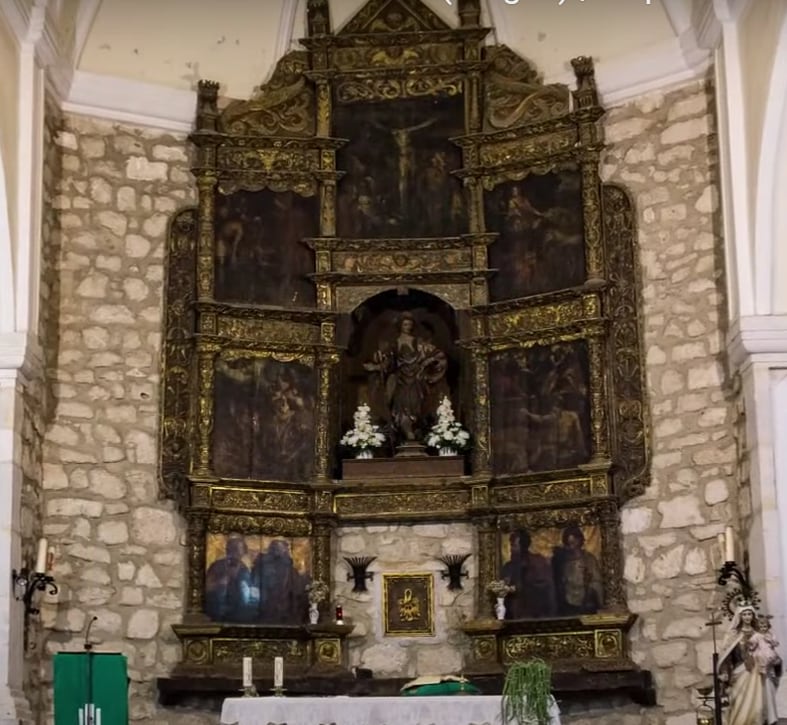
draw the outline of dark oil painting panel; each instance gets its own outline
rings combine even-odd
[[[217,194],[215,228],[215,296],[218,301],[288,307],[313,307],[316,303],[316,289],[308,275],[314,272],[313,252],[301,240],[317,235],[319,229],[318,202],[317,197],[303,197],[293,192],[238,191],[228,195]]]
[[[351,317],[346,351],[342,363],[341,427],[343,432],[353,427],[353,414],[360,403],[370,405],[373,422],[387,435],[391,447],[387,452],[392,455],[394,446],[408,439],[423,440],[435,420],[437,407],[444,396],[450,397],[460,421],[464,414],[458,393],[460,384],[460,354],[454,342],[459,337],[454,310],[439,298],[414,290],[405,295],[392,291],[374,296],[356,309]]]
[[[262,480],[304,482],[312,475],[314,457],[316,377],[314,369],[300,363],[280,361],[269,357],[223,356],[216,361],[214,391],[215,391],[213,464],[216,475],[228,478],[245,478]]]
[[[236,623],[275,624],[303,624],[306,620],[308,605],[306,586],[311,580],[311,540],[307,537],[287,538],[229,532],[231,533],[208,533],[206,543],[206,572],[205,611],[212,621]]]
[[[432,636],[434,632],[434,586],[432,573],[419,573],[415,574],[384,574],[383,579],[384,619],[383,623],[385,636]]]
[[[357,238],[454,236],[468,231],[466,207],[461,182],[450,173],[462,167],[461,151],[449,138],[464,134],[464,106],[461,98],[404,100],[381,103],[337,105],[335,109],[335,136],[352,139],[338,154],[338,167],[347,173],[338,186],[337,213],[337,229],[339,236]]]
[[[599,526],[571,523],[565,526],[530,529],[522,528],[501,532],[500,547],[501,570],[498,576],[516,588],[505,599],[506,619],[521,619],[572,616],[595,613],[603,607],[604,593],[602,570],[602,540]]]
[[[489,248],[490,267],[498,271],[490,280],[490,301],[502,301],[581,285],[585,279],[585,255],[583,233],[583,208],[579,172],[574,168],[540,175],[534,173],[519,181],[502,183],[485,194],[485,217],[487,231],[499,233],[499,237]]]
[[[591,453],[589,390],[589,368],[586,342],[581,340],[525,349],[513,349],[494,354],[490,360],[490,406],[493,471],[498,475],[517,474],[570,468],[588,461]]]

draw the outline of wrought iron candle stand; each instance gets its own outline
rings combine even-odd
[[[367,567],[378,557],[370,556],[359,556],[357,557],[344,557],[345,561],[349,564],[352,570],[347,576],[347,581],[354,581],[353,592],[367,592],[366,581],[374,579],[374,572],[367,572]]]
[[[448,568],[441,572],[441,579],[449,579],[448,590],[454,590],[463,589],[461,579],[469,576],[468,572],[462,569],[464,562],[472,555],[469,553],[465,554],[450,554],[438,557],[438,560],[444,564]]]
[[[39,614],[40,610],[33,602],[33,597],[36,591],[46,591],[48,587],[49,594],[54,595],[59,592],[54,577],[44,572],[30,572],[26,566],[19,571],[12,569],[12,583],[15,600],[24,602],[24,648],[28,648],[28,629],[30,616]]]

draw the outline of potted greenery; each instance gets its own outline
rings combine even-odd
[[[542,659],[533,659],[526,661],[513,663],[507,671],[504,682],[501,704],[501,716],[503,725],[507,725],[513,721],[520,725],[552,725],[560,722],[557,705],[551,693],[551,668]]]

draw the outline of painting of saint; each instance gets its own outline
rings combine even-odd
[[[601,534],[598,525],[583,526],[571,523],[563,527],[547,527],[532,529],[520,527],[501,533],[501,561],[500,578],[516,588],[506,599],[506,619],[534,619],[597,613],[604,605],[604,591],[601,564]]]
[[[307,537],[286,538],[234,533],[226,534],[210,533],[206,543],[206,573],[205,612],[214,621],[238,623],[277,624],[299,624],[305,621],[308,605],[306,586],[311,580],[311,543]]]
[[[315,305],[316,295],[315,288],[308,275],[314,272],[313,254],[302,241],[319,233],[317,197],[302,197],[293,192],[262,191],[239,191],[227,196],[219,194],[216,201],[215,236],[215,296],[218,301],[291,307],[310,307]]]
[[[490,357],[490,401],[492,468],[497,475],[517,474],[570,468],[589,461],[591,452],[588,367],[586,344],[582,341],[532,347],[526,350],[507,350]]]
[[[358,238],[393,237],[431,237],[456,235],[466,231],[466,210],[461,182],[451,173],[461,167],[461,151],[449,138],[464,133],[464,113],[462,99],[409,100],[381,103],[338,105],[335,110],[336,136],[352,139],[338,154],[339,167],[347,173],[338,186],[337,211],[337,231],[340,236]]]
[[[216,364],[214,391],[215,404],[213,465],[217,475],[226,477],[303,482],[311,476],[314,451],[316,378],[313,369],[296,362],[283,362],[270,358],[241,357],[236,359],[220,358]]]
[[[557,611],[555,589],[552,567],[548,558],[531,550],[531,537],[527,529],[519,529],[509,534],[509,559],[502,565],[501,578],[515,587],[507,602],[507,618],[516,619],[546,617],[555,616]]]
[[[597,612],[603,604],[603,583],[600,564],[596,555],[585,549],[585,535],[578,525],[570,525],[563,530],[560,545],[554,548],[552,560],[557,597],[558,613],[562,616],[593,613]]]
[[[583,212],[579,172],[573,168],[541,175],[533,174],[520,181],[501,184],[485,195],[485,216],[487,230],[500,234],[489,250],[490,267],[497,271],[490,281],[490,300],[497,301],[513,299],[581,285],[585,279],[585,260],[583,230]]]

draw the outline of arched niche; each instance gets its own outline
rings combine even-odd
[[[337,331],[338,343],[345,348],[340,362],[339,413],[340,427],[343,432],[353,426],[353,412],[363,401],[371,406],[374,422],[380,425],[390,437],[390,456],[401,437],[395,432],[391,417],[391,397],[396,369],[370,370],[370,366],[395,347],[402,321],[406,318],[412,319],[414,336],[427,351],[433,348],[435,357],[426,360],[425,376],[430,378],[440,376],[440,381],[424,382],[423,418],[415,434],[421,439],[434,418],[434,412],[441,397],[446,394],[450,397],[458,417],[464,419],[468,397],[466,393],[469,382],[468,357],[457,343],[460,339],[464,314],[437,296],[423,290],[410,288],[406,290],[388,290],[369,297],[341,319]],[[441,357],[440,352],[445,356],[445,373],[440,375],[433,359]]]

